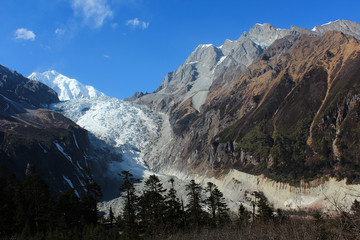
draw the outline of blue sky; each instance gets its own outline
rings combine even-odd
[[[199,44],[210,43],[219,46],[227,39],[234,40],[256,23],[268,22],[279,28],[289,28],[293,25],[311,29],[315,26],[339,19],[344,19],[360,22],[360,0],[326,1],[320,0],[282,1],[198,0],[29,0],[2,0],[0,10],[0,64],[10,68],[26,76],[35,71],[55,70],[69,77],[78,79],[82,83],[90,85],[112,97],[127,98],[137,91],[154,91],[168,72],[175,70]]]

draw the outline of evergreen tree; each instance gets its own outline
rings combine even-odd
[[[242,226],[246,226],[248,223],[250,218],[250,214],[248,210],[246,210],[246,208],[242,205],[244,204],[240,204],[238,213],[239,217],[239,225]]]
[[[81,203],[79,198],[75,193],[74,189],[70,189],[72,190],[67,190],[61,193],[58,198],[56,206],[56,209],[57,213],[60,217],[61,218],[57,221],[61,224],[60,225],[59,227],[61,227],[65,229],[72,229],[78,227],[79,227],[79,221],[81,217],[82,212],[81,210],[82,208]]]
[[[112,208],[113,207],[110,207],[109,212],[109,219],[111,226],[113,223],[115,218],[114,215]]]
[[[229,210],[226,203],[222,193],[217,187],[216,185],[208,181],[207,185],[206,189],[205,189],[208,194],[208,198],[204,199],[211,214],[212,221],[211,221],[213,225],[217,226],[218,225],[226,222],[230,219],[229,218],[228,212]]]
[[[165,205],[165,198],[162,194],[166,191],[163,187],[159,179],[156,175],[152,175],[145,181],[144,192],[140,198],[139,205],[139,214],[141,221],[142,226],[144,229],[145,235],[152,237],[157,233],[164,229]]]
[[[257,212],[256,219],[260,221],[267,221],[274,218],[273,212],[274,210],[270,207],[267,199],[263,193],[261,192],[254,192],[256,199],[258,199],[257,203],[256,204],[258,208]]]
[[[120,174],[123,178],[123,183],[120,190],[124,192],[123,196],[124,200],[123,214],[124,218],[124,229],[122,235],[123,239],[138,239],[137,213],[138,205],[138,197],[135,192],[135,188],[133,183],[135,180],[132,174],[128,171],[122,171],[122,173]]]
[[[172,178],[168,181],[171,183],[171,187],[168,192],[166,196],[165,204],[166,206],[166,222],[168,226],[171,230],[175,230],[175,228],[180,228],[182,224],[183,226],[183,213],[181,205],[182,205],[178,198],[176,194],[176,191],[174,187],[174,179]]]
[[[21,187],[15,175],[7,170],[8,169],[3,168],[0,175],[0,234],[0,238],[4,237],[9,236],[16,232],[16,214],[17,206],[16,204],[18,195]]]
[[[84,188],[84,193],[81,198],[82,212],[82,220],[84,224],[96,224],[98,220],[98,213],[97,204],[99,200],[100,200],[102,196],[102,192],[100,186],[96,183],[91,175],[89,168],[85,169],[85,175],[83,179],[84,183],[83,190]]]
[[[186,206],[186,210],[188,217],[188,219],[191,225],[192,226],[196,228],[200,226],[202,224],[202,220],[204,216],[204,212],[202,208],[203,202],[202,198],[203,188],[193,180],[192,179],[188,185],[186,185],[187,196],[189,201],[187,205]]]
[[[50,230],[54,227],[55,214],[54,207],[54,201],[49,192],[48,186],[41,178],[38,174],[27,176],[23,184],[23,187],[19,199],[18,212],[17,210],[18,216],[19,226],[24,229],[23,233],[29,234],[33,236],[37,233],[44,233]],[[30,236],[24,236],[25,238]]]

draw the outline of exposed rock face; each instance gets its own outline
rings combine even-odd
[[[5,166],[10,170],[16,174],[19,179],[24,179],[26,171],[29,165],[35,165],[36,170],[45,180],[49,185],[52,192],[57,195],[61,191],[74,187],[77,192],[81,193],[82,178],[87,165],[86,158],[86,153],[89,143],[87,132],[79,127],[75,123],[58,113],[36,107],[45,105],[59,101],[55,92],[42,83],[30,80],[12,71],[1,66],[0,107],[0,165]]]
[[[360,39],[360,24],[358,23],[346,20],[338,20],[336,21],[327,23],[320,26],[317,26],[313,28],[313,31],[318,33],[322,35],[328,31],[337,31],[342,32],[345,34],[351,35],[352,36],[358,39]]]
[[[138,98],[133,97],[128,99],[137,103],[145,104],[158,111],[169,112],[173,108],[191,98],[191,105],[196,111],[200,111],[201,106],[203,105],[207,97],[209,90],[213,83],[214,79],[220,77],[229,71],[237,70],[242,71],[252,63],[264,50],[267,47],[276,40],[288,35],[300,35],[295,31],[277,29],[269,24],[257,24],[235,41],[226,40],[222,46],[218,47],[208,44],[198,46],[195,50],[175,72],[168,73],[163,81],[155,92],[144,96],[137,94]]]
[[[291,181],[331,174],[341,178],[346,177],[359,180],[359,173],[350,166],[358,166],[358,151],[354,148],[359,145],[357,127],[359,120],[359,103],[358,86],[360,79],[360,42],[354,38],[341,33],[329,32],[322,37],[310,37],[302,36],[295,44],[282,40],[276,42],[253,64],[238,76],[231,88],[225,89],[213,86],[201,113],[190,112],[189,106],[178,107],[172,111],[174,129],[180,129],[184,148],[181,155],[187,164],[181,166],[197,172],[217,174],[220,170],[236,168],[253,173],[264,173],[277,180]],[[270,53],[275,50],[280,50],[280,54]]]
[[[296,39],[301,35],[316,36],[321,36],[327,31],[338,31],[360,38],[360,24],[354,22],[343,20],[339,20],[321,26],[317,26],[310,30],[293,26],[289,29],[279,29],[267,23],[254,25],[248,32],[244,32],[237,41],[226,40],[222,46],[216,47],[210,44],[199,45],[195,50],[175,72],[168,73],[163,81],[154,93],[148,94],[142,94],[138,93],[126,100],[146,105],[155,110],[170,113],[173,108],[191,98],[191,105],[195,110],[199,112],[207,97],[210,88],[216,79],[223,77],[231,79],[229,75],[243,71],[247,67],[274,42],[285,37]],[[228,83],[223,81],[223,88],[229,87]]]
[[[216,176],[234,168],[254,174],[263,173],[267,176],[280,181],[297,182],[302,178],[310,179],[328,174],[340,177],[359,178],[349,165],[357,164],[357,151],[355,146],[359,146],[355,131],[358,118],[357,86],[359,79],[358,55],[359,43],[355,38],[359,37],[360,27],[358,23],[338,20],[309,30],[293,26],[290,30],[276,28],[269,24],[257,24],[235,41],[228,40],[220,47],[209,45],[200,45],[176,71],[168,74],[163,82],[154,93],[140,96],[134,102],[146,105],[153,109],[167,113],[169,117],[169,124],[164,132],[169,137],[160,151],[153,152],[148,161],[151,168],[166,172],[171,171],[174,167],[183,172]],[[333,32],[328,30],[342,31],[355,37]]]

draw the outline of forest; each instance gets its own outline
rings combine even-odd
[[[151,175],[144,181],[145,185],[141,193],[137,192],[134,184],[137,180],[127,170],[122,172],[123,183],[119,188],[123,202],[123,208],[119,216],[115,216],[112,209],[105,214],[98,211],[97,205],[102,196],[100,188],[89,174],[84,179],[83,193],[80,197],[76,190],[70,188],[55,197],[49,192],[49,188],[39,174],[32,172],[28,173],[24,181],[19,181],[14,174],[3,168],[0,175],[0,239],[62,240],[71,239],[87,240],[94,239],[104,240],[129,239],[278,239],[360,239],[360,203],[355,200],[350,212],[343,211],[339,203],[334,203],[334,207],[338,210],[338,215],[331,215],[318,211],[284,211],[273,208],[264,195],[260,192],[253,192],[252,209],[247,209],[241,203],[237,212],[230,212],[222,193],[215,184],[208,182],[205,188],[192,179],[186,186],[186,196],[179,197],[174,186],[174,178],[170,179],[170,189],[165,189],[162,183],[156,175]]]

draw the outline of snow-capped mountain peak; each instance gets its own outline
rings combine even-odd
[[[84,85],[75,79],[69,78],[53,70],[52,70],[41,73],[35,72],[31,74],[28,78],[34,80],[41,82],[47,85],[56,91],[60,100],[63,101],[72,99],[85,98],[89,98],[96,97],[105,96],[105,94],[97,90],[92,86]]]

